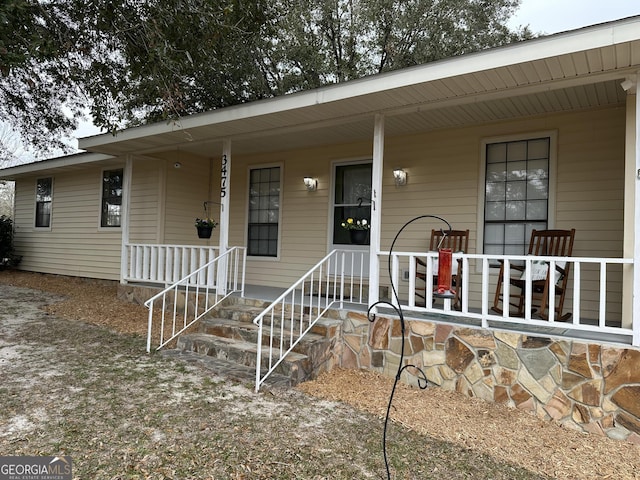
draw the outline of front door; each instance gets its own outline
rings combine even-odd
[[[369,262],[370,231],[366,227],[363,231],[357,228],[358,224],[368,226],[371,218],[372,165],[370,161],[358,163],[340,164],[334,165],[334,189],[332,210],[333,222],[331,245],[331,249],[351,250],[362,253],[354,257],[354,273],[358,273],[362,270],[364,274],[368,276]],[[350,226],[346,229],[342,224]]]

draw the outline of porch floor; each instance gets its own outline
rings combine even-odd
[[[557,323],[552,326],[525,325],[489,320],[489,326],[496,329],[508,331],[529,332],[534,335],[561,337],[592,342],[631,345],[632,339],[630,335],[585,331],[563,328],[561,323]],[[435,313],[422,313],[405,310],[404,315],[406,319],[411,320],[417,319],[462,326],[464,325],[480,327],[481,323],[479,319],[457,316],[452,316]],[[245,285],[245,298],[269,301],[275,301],[286,289],[278,287],[274,287],[254,285]],[[367,312],[367,306],[360,304],[345,303],[345,307],[352,311]],[[581,319],[581,323],[589,325],[597,325],[597,319]],[[390,309],[379,309],[386,315],[395,317],[395,312]],[[442,308],[442,303],[438,302],[434,308]],[[240,297],[239,293],[233,295]]]

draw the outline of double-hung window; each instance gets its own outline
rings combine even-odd
[[[281,178],[279,166],[272,167],[251,169],[249,179],[248,240],[248,256],[277,257],[278,253],[279,220],[280,216],[280,188]]]
[[[551,142],[550,136],[531,139],[490,143],[486,144],[486,166],[484,216],[484,254],[522,255],[526,253],[532,230],[546,229],[549,221],[549,177]]]
[[[101,220],[101,227],[121,227],[123,184],[123,169],[103,171],[102,182]]]
[[[49,228],[51,225],[52,197],[52,190],[53,184],[52,177],[37,179],[36,184],[36,197],[35,220],[35,227],[42,228]]]

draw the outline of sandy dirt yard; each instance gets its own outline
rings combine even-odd
[[[39,274],[0,271],[0,454],[72,454],[77,478],[386,478],[380,452],[382,422],[393,380],[370,372],[337,370],[289,391],[254,394],[247,386],[234,384],[190,365],[177,364],[158,355],[147,355],[143,352],[147,309],[117,300],[115,284]],[[392,409],[393,424],[388,445],[393,478],[562,479],[640,479],[640,446],[568,430],[520,411],[447,392],[432,386],[425,390],[400,385]]]

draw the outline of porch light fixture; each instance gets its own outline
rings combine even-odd
[[[309,176],[305,176],[304,179],[304,183],[308,191],[316,191],[317,189],[317,179],[314,178]]]
[[[401,168],[394,168],[393,173],[394,179],[396,186],[399,186],[406,185],[407,181],[407,173]]]
[[[635,89],[634,87],[636,86],[635,76],[630,76],[632,77],[628,77],[621,83],[621,87],[625,90],[623,91],[633,94]]]

